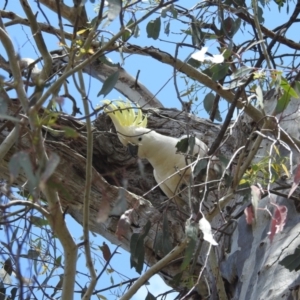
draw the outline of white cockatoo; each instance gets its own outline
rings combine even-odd
[[[20,68],[22,71],[22,75],[25,77],[27,77],[29,73],[32,81],[32,82],[36,84],[40,74],[42,70],[38,68],[36,64],[33,63],[36,61],[30,58],[22,58],[19,62]]]
[[[187,185],[190,183],[191,167],[191,155],[198,160],[206,156],[208,149],[207,145],[196,137],[192,152],[188,151],[189,155],[177,153],[176,144],[187,136],[178,138],[162,135],[153,130],[146,128],[147,124],[147,117],[138,106],[128,101],[114,101],[104,100],[104,112],[109,115],[116,129],[119,139],[123,145],[131,148],[136,147],[136,153],[139,158],[146,158],[150,163],[154,170],[154,176],[156,181],[167,197],[172,198],[178,194],[182,185]]]

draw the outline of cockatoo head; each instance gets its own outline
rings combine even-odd
[[[138,148],[142,143],[144,136],[152,130],[146,129],[147,123],[147,117],[142,111],[140,107],[128,101],[116,101],[104,100],[103,103],[107,105],[104,108],[104,112],[109,115],[116,129],[119,139],[124,146],[128,147],[130,152],[133,156],[137,155]]]

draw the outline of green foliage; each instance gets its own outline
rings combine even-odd
[[[192,44],[196,47],[200,48],[204,43],[204,38],[203,33],[201,30],[201,22],[200,22],[194,17],[192,17],[192,21],[190,27],[190,32],[192,39]]]
[[[169,15],[166,13],[170,12],[173,18],[176,19],[178,15],[178,12],[174,5],[175,4],[171,4],[162,8],[161,12],[161,17],[163,18],[165,18]]]
[[[148,220],[141,233],[133,233],[130,242],[130,251],[131,257],[130,255],[131,268],[134,267],[136,271],[140,274],[142,272],[144,264],[145,249],[144,248],[144,240],[146,237],[151,227],[151,222]]]
[[[131,35],[132,36],[136,38],[139,37],[140,33],[140,30],[138,25],[137,25],[132,28],[125,31],[125,32],[122,36],[122,41],[125,42],[130,39]],[[128,27],[134,23],[134,19],[132,18],[131,18],[126,25],[126,27]]]
[[[285,3],[287,3],[287,0],[274,0],[274,1],[278,6],[279,12],[280,10],[280,8],[284,6]]]
[[[116,84],[119,78],[119,71],[116,71],[116,72],[110,75],[104,82],[101,89],[97,95],[99,97],[101,94],[104,97],[112,91]]]
[[[229,68],[229,64],[225,63],[220,63],[222,64],[216,64],[211,68],[212,76],[211,78],[215,81],[221,80],[222,79],[227,75]]]
[[[36,226],[41,228],[49,224],[47,220],[47,219],[32,215],[31,217],[30,215],[30,220],[32,224]]]
[[[209,160],[207,159],[202,159],[200,160],[196,163],[196,164],[193,172],[194,176],[195,177],[199,175],[201,172],[201,174],[205,174],[206,173],[206,170],[208,163]],[[205,172],[203,172],[204,170]]]
[[[177,152],[186,153],[188,149],[189,145],[189,138],[184,138],[180,140],[176,145]]]
[[[97,298],[101,300],[106,300],[108,299],[104,296],[100,294],[97,294]]]
[[[193,257],[194,252],[196,248],[197,243],[195,239],[190,239],[190,240],[187,247],[186,247],[183,260],[181,266],[180,265],[180,270],[183,271],[187,269],[191,262]]]
[[[295,250],[293,254],[289,255],[288,255],[283,259],[278,263],[283,266],[289,270],[290,272],[295,271],[299,271],[300,269],[300,244]]]
[[[236,33],[239,29],[241,24],[241,19],[238,18],[234,19],[231,17],[227,17],[221,25],[221,30],[224,34],[224,35],[229,37],[232,38]]]
[[[274,37],[265,23],[270,2],[259,0],[258,19],[262,28],[253,27],[252,10],[248,15],[249,3],[242,0],[226,0],[222,2],[203,1],[191,8],[183,7],[185,1],[164,6],[165,2],[157,0],[135,1],[107,0],[101,12],[100,7],[105,1],[98,1],[96,17],[86,18],[85,0],[77,7],[71,21],[64,17],[65,10],[61,10],[62,24],[58,18],[55,23],[63,28],[39,27],[43,31],[55,33],[65,52],[60,59],[64,59],[62,68],[53,70],[51,78],[42,83],[42,96],[53,97],[48,108],[41,113],[31,98],[32,90],[38,89],[30,75],[23,77],[23,85],[15,75],[10,79],[0,76],[0,93],[15,90],[19,99],[28,97],[29,107],[20,108],[21,113],[13,111],[15,115],[7,116],[10,104],[1,93],[0,97],[0,117],[9,122],[9,130],[17,123],[20,135],[29,137],[28,149],[23,150],[23,141],[15,143],[17,151],[9,160],[10,184],[19,183],[22,175],[24,191],[17,192],[28,200],[18,202],[24,204],[20,210],[17,204],[10,212],[10,201],[3,211],[7,242],[0,241],[7,254],[2,270],[0,284],[0,300],[20,298],[15,287],[9,291],[3,279],[15,281],[12,268],[20,262],[12,259],[29,260],[37,285],[32,289],[43,289],[44,296],[59,298],[59,286],[54,287],[52,280],[63,274],[66,259],[58,244],[59,239],[51,232],[55,225],[46,213],[52,213],[40,191],[45,187],[58,193],[60,198],[70,199],[70,207],[74,204],[72,190],[55,171],[61,162],[59,156],[48,149],[66,141],[53,142],[55,138],[77,138],[80,134],[75,127],[60,125],[61,105],[57,96],[63,88],[66,93],[73,92],[68,87],[70,77],[51,90],[52,86],[80,63],[87,59],[86,67],[96,61],[99,67],[104,64],[115,69],[126,63],[126,58],[139,53],[159,60],[163,55],[146,53],[156,47],[158,52],[170,55],[175,80],[185,85],[180,91],[180,97],[187,97],[183,100],[192,106],[191,113],[205,112],[210,115],[215,110],[215,119],[221,122],[226,113],[226,95],[239,93],[239,87],[243,88],[243,94],[239,95],[239,107],[256,93],[257,102],[263,105],[264,91],[274,87],[280,95],[274,114],[279,114],[284,111],[292,98],[299,98],[289,82],[297,72],[296,55],[289,61],[297,47],[288,47],[294,41],[288,40],[284,34]],[[281,156],[278,150],[276,155],[271,154],[252,165],[246,172],[240,183],[247,186],[257,183],[264,185],[275,182],[282,174],[290,176],[286,166],[289,159]],[[173,284],[183,286],[192,287],[197,280],[193,275],[183,278],[192,261],[199,236],[199,227],[188,224],[185,229],[191,240],[185,251],[179,273],[173,277]],[[152,225],[148,221],[141,233],[133,233],[130,243],[131,265],[141,274],[145,257],[145,241]],[[155,238],[154,246],[155,254],[165,256],[172,250],[171,236],[172,232],[166,213],[163,217],[161,227]],[[107,95],[114,89],[121,75],[117,70],[104,81],[97,96]],[[103,266],[114,256],[106,245],[99,247],[92,245],[90,249],[97,249],[92,258],[94,264],[98,258]],[[43,53],[36,53],[43,44],[40,39],[39,48],[32,44],[40,36],[31,34],[30,51],[40,58],[39,63],[47,73],[46,46]],[[128,206],[125,194],[120,192],[109,217],[121,216]],[[281,261],[282,265],[291,270],[299,270],[299,246],[295,252]],[[177,143],[177,151],[189,155],[195,146],[194,135]],[[73,87],[79,91],[80,96],[91,103],[90,90],[80,86],[75,73],[72,79],[76,83]],[[208,159],[201,159],[194,167],[194,176],[201,174],[207,167]],[[190,57],[191,53],[199,51],[204,45],[210,48],[202,61]],[[142,45],[127,42],[141,35],[147,36],[149,44],[143,49]],[[83,272],[80,279],[78,296],[83,295],[91,278],[88,274],[85,281],[81,283]],[[279,70],[269,70],[262,46],[266,41],[272,67]],[[251,187],[253,203],[259,201],[260,189]],[[207,85],[216,91],[210,92],[199,78],[200,72],[207,75]],[[120,63],[114,63],[107,57],[114,51],[120,55]],[[279,10],[286,2],[288,11],[289,0],[275,0]],[[20,273],[17,278],[19,284],[32,283],[24,279]],[[138,23],[148,21],[145,31],[141,32]],[[44,141],[49,136],[54,139],[46,141],[52,147],[42,149]],[[126,222],[127,235],[132,224],[131,215]],[[46,150],[49,160],[40,157],[41,150]],[[280,33],[286,24],[279,24],[275,31]],[[148,77],[161,83],[161,79],[147,73]],[[99,188],[93,175],[92,189]],[[95,293],[99,299],[108,299],[99,292]],[[184,63],[180,66],[176,65],[175,50],[176,57]],[[218,93],[225,98],[217,98],[218,88],[226,93]],[[104,271],[109,274],[114,272],[111,266]],[[149,291],[146,299],[156,299]],[[110,284],[115,285],[115,279],[110,275]],[[67,30],[64,22],[68,22],[72,31]],[[32,26],[35,22],[17,22]],[[260,28],[263,35],[262,41],[258,38]],[[222,237],[223,229],[220,225],[218,234]],[[135,86],[129,87],[139,89],[138,77]],[[187,61],[189,72],[183,70]],[[42,15],[38,6],[37,18]],[[103,209],[103,201],[100,206],[92,209]],[[218,197],[227,197],[219,191]],[[88,183],[83,189],[89,192]],[[20,97],[20,90],[27,92]],[[217,81],[217,89],[211,86]],[[57,206],[61,211],[61,203],[57,202]],[[81,252],[78,257],[86,250],[80,247]],[[22,52],[25,44],[20,43]],[[108,27],[114,21],[116,26]],[[270,49],[273,41],[276,47]],[[31,206],[40,207],[34,211]],[[163,45],[172,45],[172,49]],[[244,85],[250,79],[250,85]],[[84,177],[84,171],[78,175]],[[281,51],[281,44],[286,48]],[[14,63],[10,58],[8,64]],[[47,291],[52,288],[53,293]]]
[[[163,255],[167,255],[172,249],[172,244],[170,240],[171,232],[168,223],[168,219],[166,214],[164,214],[163,217],[163,224],[161,233],[160,230],[156,235],[154,245],[154,249],[157,254],[161,256]]]
[[[274,114],[278,114],[283,112],[286,108],[290,101],[291,97],[298,98],[299,98],[297,93],[291,86],[288,82],[286,78],[284,78],[281,74],[281,72],[274,72],[272,76],[273,76],[273,84],[283,90],[283,93],[281,97],[280,97],[278,101],[275,109]]]
[[[209,115],[211,114],[213,107],[215,99],[216,96],[212,93],[210,92],[204,97],[203,104],[204,108]],[[216,111],[215,119],[220,122],[222,121],[221,112],[220,114],[219,106]]]
[[[14,181],[19,175],[21,168],[25,173],[26,177],[28,180],[28,186],[31,193],[33,193],[38,184],[38,178],[35,173],[33,167],[29,153],[28,153],[24,151],[20,151],[12,156],[9,162],[10,179],[13,184]]]
[[[146,30],[147,30],[148,38],[154,38],[152,39],[157,40],[159,36],[161,28],[161,18],[159,17],[154,20],[150,21],[147,25]]]
[[[107,57],[107,56],[104,55],[100,57],[99,56],[98,61],[99,61],[109,66],[114,67],[118,67],[119,65],[119,63],[113,63],[112,60]]]
[[[263,13],[263,9],[259,6],[257,7],[258,15],[258,19],[259,23],[263,24],[265,20],[263,16],[264,14]]]
[[[147,295],[145,299],[146,300],[156,300],[156,297],[155,297],[148,291]]]
[[[256,183],[259,183],[264,186],[270,183],[273,183],[283,175],[290,177],[290,175],[286,165],[289,159],[288,157],[284,157],[280,156],[278,149],[275,155],[270,156],[266,156],[256,163],[251,165],[251,166],[245,173],[239,184],[241,185],[246,184],[252,185]],[[276,146],[273,147],[277,150]]]
[[[204,98],[203,102],[204,108],[209,115],[212,109],[215,97],[215,94],[211,92],[207,94],[206,95]]]
[[[47,162],[45,168],[44,172],[41,174],[40,179],[39,185],[44,187],[49,178],[53,175],[55,170],[59,164],[60,160],[60,158],[57,154],[53,153],[52,153]]]

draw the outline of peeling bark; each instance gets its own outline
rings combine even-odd
[[[300,279],[296,272],[291,272],[279,265],[279,261],[289,254],[293,253],[299,242],[299,215],[292,200],[272,195],[260,200],[257,221],[253,226],[247,225],[242,211],[250,204],[249,199],[236,193],[223,211],[214,217],[211,224],[216,233],[214,237],[219,243],[218,247],[213,247],[201,279],[195,290],[203,297],[210,294],[210,299],[299,299],[299,291]],[[94,123],[93,173],[90,204],[90,229],[129,251],[132,234],[141,232],[148,220],[153,224],[145,241],[145,261],[150,266],[154,266],[165,254],[155,250],[154,243],[163,230],[162,223],[164,216],[168,221],[170,243],[174,247],[185,238],[185,221],[190,214],[172,203],[161,205],[167,200],[159,188],[151,189],[156,185],[150,163],[131,158],[119,141],[109,118],[100,114]],[[213,143],[220,129],[219,125],[173,109],[163,109],[161,104],[149,90],[119,66],[112,67],[95,60],[83,70],[101,82],[118,69],[121,73],[116,87],[122,94],[144,107],[149,115],[149,127],[162,134],[178,137],[186,134],[187,130],[194,133],[209,146]],[[85,125],[66,115],[61,115],[57,121],[57,125],[68,126],[76,131],[78,136],[73,138],[66,138],[63,133],[58,135],[44,128],[45,143],[48,154],[55,153],[59,155],[61,161],[54,175],[50,179],[53,189],[57,189],[63,207],[78,223],[83,224],[82,208],[84,196],[86,161],[86,142]],[[234,100],[234,92],[225,88],[198,70],[165,52],[153,47],[143,47],[127,44],[121,49],[125,53],[148,56],[170,66],[214,91],[229,102]],[[247,115],[242,116],[233,129],[232,133],[216,154],[231,159],[235,151],[246,143],[250,134],[264,118],[262,111],[238,98],[238,107],[243,109]],[[185,272],[177,284],[171,281],[179,273],[184,253],[160,272],[166,282],[184,295],[190,288],[189,281],[192,277],[195,282],[207,258],[209,245],[199,237],[199,251],[193,268]],[[271,201],[286,206],[288,210],[288,219],[283,231],[276,235],[271,245],[267,234],[270,226],[270,215],[263,210]],[[32,142],[26,126],[21,124],[19,138],[1,163],[0,170],[4,180],[9,181],[8,162],[14,153],[22,150],[32,152]],[[299,135],[298,116],[299,106],[297,98],[293,100],[283,116],[288,126],[283,126],[294,138],[298,139]],[[79,12],[78,28],[87,24],[86,10],[76,7],[72,7],[62,4],[60,8],[62,17],[74,24]],[[115,235],[120,217],[126,210],[133,208],[132,222],[120,241]],[[7,121],[0,129],[0,144],[15,125]],[[53,11],[57,10],[57,0],[39,0]],[[16,115],[19,107],[18,101],[11,101],[9,115]],[[258,155],[265,156],[271,143],[265,140]],[[40,24],[41,30],[59,34],[59,30],[44,24]],[[20,187],[27,180],[24,174],[20,174],[15,184]],[[0,66],[9,73],[10,69],[7,63],[0,55]],[[20,17],[2,11],[0,15],[14,20]],[[103,224],[98,221],[100,213],[109,216]],[[211,196],[218,200],[223,196],[212,192]],[[283,132],[280,138],[288,142],[288,136]],[[273,125],[270,135],[276,133],[277,124]],[[28,19],[21,19],[20,24],[29,25]],[[114,51],[121,45],[111,45],[110,51]],[[273,35],[262,27],[263,32],[269,36]],[[67,32],[65,37],[72,39],[73,35]],[[100,45],[94,41],[92,45],[96,48]],[[295,141],[295,146],[300,145],[299,139]]]
[[[102,235],[114,244],[121,244],[124,249],[129,250],[129,244],[132,233],[140,231],[149,219],[153,225],[146,239],[146,251],[145,255],[147,264],[153,265],[160,259],[160,255],[154,252],[154,242],[158,233],[162,232],[162,223],[163,215],[167,214],[170,231],[170,240],[173,246],[179,243],[184,237],[184,226],[188,213],[182,215],[173,203],[168,209],[163,208],[161,204],[166,198],[158,187],[149,193],[143,199],[142,195],[150,190],[156,183],[153,177],[152,168],[147,161],[141,161],[143,168],[142,175],[137,160],[131,157],[120,143],[115,133],[111,131],[111,120],[102,113],[94,123],[94,152],[93,175],[90,204],[90,226],[91,230]],[[83,188],[85,180],[85,163],[86,141],[84,124],[62,115],[57,121],[57,125],[68,126],[77,130],[78,138],[66,138],[62,135],[58,136],[51,135],[50,131],[45,131],[45,143],[48,154],[54,153],[58,154],[61,160],[59,166],[51,179],[51,185],[58,190],[62,205],[75,220],[82,224],[82,214]],[[154,129],[161,133],[180,137],[185,131],[186,121],[188,121],[190,132],[193,131],[210,146],[220,126],[173,109],[149,110],[149,127]],[[14,152],[21,151],[31,151],[31,142],[29,135],[21,134],[26,132],[26,128],[20,128],[20,138],[14,147],[9,152],[1,166],[2,179],[9,180],[8,163]],[[130,229],[120,242],[115,235],[119,217],[123,211],[135,207],[133,222]],[[126,205],[117,213],[113,213],[103,225],[97,221],[99,213],[109,205],[111,212],[120,197],[125,197]],[[168,282],[180,271],[182,258],[163,269],[162,273]],[[222,148],[222,154],[228,157],[232,153],[235,139],[231,138],[229,142]],[[27,181],[24,175],[19,177],[15,184],[19,186]],[[6,127],[1,133],[0,143],[8,133],[9,122]],[[200,263],[194,270],[194,277],[200,272]],[[177,285],[177,289],[182,290],[184,286]],[[14,112],[19,105],[14,103]],[[124,181],[128,183],[123,187]],[[192,274],[186,274],[186,278]]]
[[[167,216],[170,232],[170,240],[174,248],[184,237],[184,226],[188,214],[182,215],[173,203],[167,209],[160,204],[167,199],[158,187],[145,197],[141,196],[156,185],[150,164],[146,161],[139,161],[129,156],[125,148],[120,144],[110,120],[106,115],[100,114],[94,123],[94,156],[90,211],[91,215],[90,226],[91,230],[102,235],[113,243],[119,244],[128,251],[132,234],[140,232],[148,220],[153,224],[145,241],[145,257],[147,264],[151,266],[161,259],[162,253],[155,253],[154,242],[158,234],[162,233],[162,221],[165,214]],[[211,299],[218,299],[219,295],[217,281],[225,282],[226,293],[234,299],[295,299],[300,278],[277,263],[282,259],[293,252],[298,243],[298,231],[299,216],[292,200],[274,197],[271,201],[288,206],[288,221],[282,233],[275,236],[273,244],[269,242],[267,234],[270,226],[270,218],[264,211],[258,212],[258,222],[252,227],[246,224],[243,209],[250,203],[244,201],[242,196],[236,195],[223,213],[216,216],[212,223],[212,228],[222,230],[214,236],[220,245],[213,248],[211,255],[216,255],[215,265],[210,264],[214,261],[210,259],[201,281],[197,287],[198,294],[208,295],[206,281],[210,287]],[[51,180],[51,184],[58,190],[63,207],[68,208],[68,212],[77,222],[82,223],[82,214],[83,188],[85,180],[86,146],[85,125],[66,115],[61,115],[57,121],[57,125],[68,126],[76,130],[78,138],[65,138],[63,134],[54,136],[50,131],[44,131],[45,143],[48,153],[57,153],[61,159],[59,166]],[[185,133],[187,126],[210,147],[219,130],[219,125],[173,109],[148,109],[149,126],[162,134],[180,137]],[[166,282],[180,292],[187,291],[186,282],[191,275],[197,277],[205,261],[208,245],[200,239],[201,248],[193,273],[185,272],[179,283],[174,285],[171,281],[180,271],[183,255],[160,272]],[[26,127],[20,127],[20,138],[5,158],[1,165],[2,178],[9,181],[8,163],[11,156],[17,151],[23,150],[31,152],[31,142]],[[248,126],[241,126],[242,122],[235,127],[236,131],[235,136],[230,136],[217,154],[231,158],[235,150],[244,142],[241,131]],[[119,219],[123,212],[134,207],[133,222],[121,241],[115,235]],[[110,216],[105,223],[98,223],[99,212],[108,208]],[[11,128],[11,123],[7,122],[1,133],[0,141],[1,143]],[[14,100],[9,114],[14,114],[18,108],[18,102]],[[120,197],[124,199],[122,209],[116,212],[113,207],[120,204]],[[22,174],[14,184],[23,185],[26,179]],[[235,221],[227,224],[223,217],[230,215],[234,217]],[[259,203],[262,209],[270,199],[266,198]],[[277,281],[276,287],[271,285]]]

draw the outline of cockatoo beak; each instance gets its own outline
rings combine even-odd
[[[133,145],[135,144],[128,143],[128,152],[129,152],[131,156],[136,157],[137,157],[138,153],[139,146],[137,145]]]

